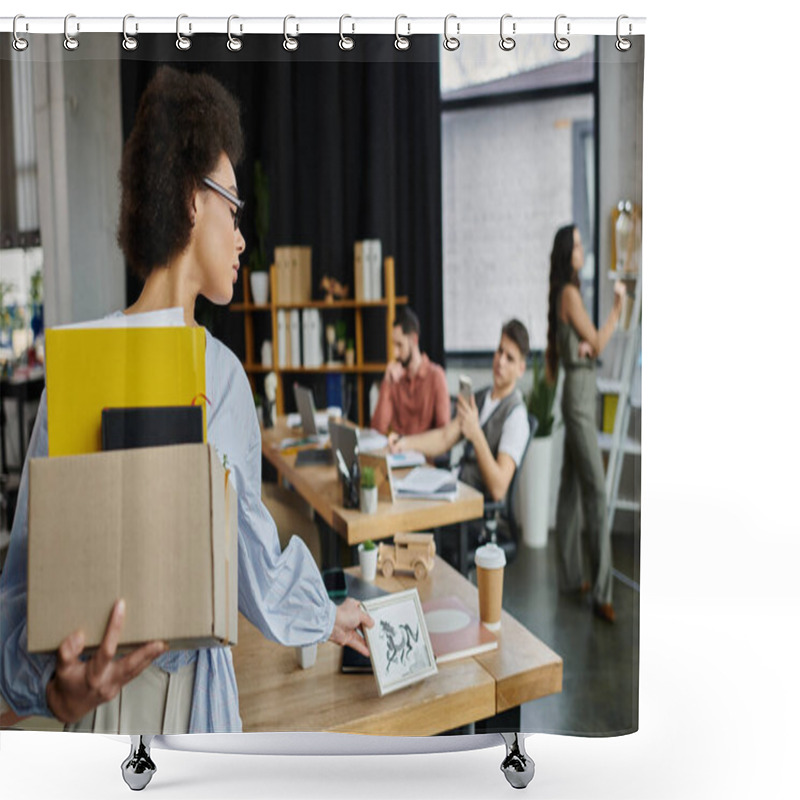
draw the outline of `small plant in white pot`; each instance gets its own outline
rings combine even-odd
[[[359,563],[363,579],[370,582],[375,580],[377,569],[377,565],[378,549],[372,540],[367,540],[358,546]]]
[[[528,412],[537,421],[537,426],[520,469],[517,486],[515,515],[522,529],[524,545],[533,548],[546,548],[548,533],[548,520],[553,442],[554,415],[553,410],[557,387],[557,378],[551,383],[547,378],[543,354],[534,357],[532,368],[533,376],[533,387],[526,401]]]
[[[360,487],[360,510],[366,514],[373,514],[377,512],[378,496],[378,492],[375,480],[374,469],[371,467],[364,467],[361,474]]]
[[[256,245],[250,256],[249,266],[250,272],[250,285],[253,303],[257,305],[265,305],[268,299],[269,279],[266,245],[266,239],[269,228],[269,188],[267,176],[264,172],[260,161],[256,161],[254,171],[254,188],[255,202],[254,223],[256,238]]]

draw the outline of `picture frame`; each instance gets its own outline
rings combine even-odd
[[[436,674],[438,670],[417,590],[417,588],[363,601],[362,606],[372,617],[375,623],[372,628],[365,628],[365,632],[379,695],[383,696]]]

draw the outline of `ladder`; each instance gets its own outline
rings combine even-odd
[[[609,274],[609,279],[621,279],[634,287],[631,312],[627,328],[621,331],[622,345],[621,357],[616,358],[611,371],[613,377],[597,377],[598,391],[603,395],[617,395],[617,403],[612,433],[599,432],[598,439],[601,450],[608,452],[605,487],[607,503],[607,529],[612,532],[617,510],[638,511],[640,507],[640,500],[619,497],[620,478],[625,455],[641,456],[641,442],[630,436],[629,430],[631,407],[641,407],[641,387],[637,380],[640,376],[641,344],[642,339],[641,330],[642,270],[641,263],[635,272],[617,272],[616,260],[612,258],[613,269]],[[637,207],[634,213],[636,223],[640,224],[640,211]],[[616,220],[616,213],[612,218],[612,225]],[[612,254],[616,249],[612,243]]]

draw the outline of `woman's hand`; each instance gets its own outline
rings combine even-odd
[[[621,280],[616,280],[614,284],[614,305],[621,309],[622,305],[627,293],[625,285]]]
[[[349,646],[363,655],[369,656],[369,650],[365,640],[358,630],[363,625],[370,628],[374,626],[374,621],[354,598],[348,598],[337,607],[334,626],[329,640],[342,646]]]
[[[390,453],[397,453],[404,452],[405,446],[402,436],[393,432],[388,435],[388,447]]]
[[[99,705],[114,698],[123,686],[137,676],[157,657],[168,649],[165,642],[155,641],[144,645],[122,658],[115,660],[116,651],[125,618],[125,600],[118,600],[112,610],[102,642],[91,659],[82,662],[80,655],[84,648],[85,638],[82,631],[75,632],[63,641],[58,649],[56,670],[46,689],[48,706],[56,718],[65,723],[75,722]]]
[[[462,435],[470,442],[474,442],[481,432],[477,407],[475,402],[474,395],[470,395],[468,401],[460,394],[457,400],[457,417],[460,427]]]
[[[594,349],[590,343],[584,340],[581,340],[578,347],[578,358],[595,358],[596,356]]]

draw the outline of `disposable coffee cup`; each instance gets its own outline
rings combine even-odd
[[[475,562],[477,571],[480,617],[481,621],[487,629],[494,631],[501,629],[501,622],[504,570],[506,563],[504,550],[492,542],[476,549]]]

